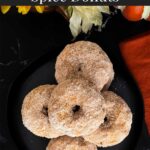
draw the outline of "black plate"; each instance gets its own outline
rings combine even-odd
[[[0,58],[2,62],[8,61],[5,68],[3,67],[2,75],[5,79],[2,85],[0,85],[1,92],[0,93],[0,150],[44,150],[47,144],[48,140],[35,136],[26,129],[22,124],[20,111],[22,102],[25,95],[32,89],[40,84],[51,83],[56,83],[54,76],[54,66],[56,57],[65,45],[70,42],[72,38],[68,26],[68,22],[60,15],[56,13],[44,14],[41,15],[32,13],[24,16],[12,12],[5,15],[0,15]],[[124,39],[143,32],[150,29],[150,23],[143,21],[136,23],[129,22],[123,18],[120,13],[109,20],[106,27],[100,32],[98,32],[93,29],[90,35],[87,36],[83,35],[79,36],[77,40],[86,39],[98,43],[106,51],[113,63],[116,74],[115,79],[110,88],[124,98],[132,110],[133,114],[133,122],[132,129],[129,136],[120,144],[110,148],[106,148],[106,150],[146,150],[150,147],[148,143],[149,138],[145,126],[143,108],[143,102],[138,88],[123,62],[118,45],[118,43]],[[23,60],[29,59],[28,62],[31,62],[40,55],[41,57],[34,62],[25,69],[12,84],[8,95],[8,88],[13,80],[23,67],[22,63],[27,62]],[[16,49],[11,49],[13,44],[14,48],[18,47],[18,52],[16,56],[11,51]],[[9,60],[13,61],[12,65],[9,66]],[[47,53],[43,56],[41,56],[43,53]],[[1,70],[0,72],[0,78],[1,76]],[[16,53],[17,50],[13,52]]]
[[[11,89],[8,102],[8,123],[10,131],[11,134],[15,142],[15,143],[19,149],[34,150],[44,150],[48,142],[48,140],[43,138],[38,137],[34,135],[25,128],[22,123],[21,116],[21,107],[23,100],[23,99],[28,92],[39,85],[48,83],[51,84],[55,84],[56,82],[54,75],[55,69],[54,69],[56,57],[61,50],[62,48],[55,50],[55,53],[53,50],[53,53],[49,53],[40,58],[32,64],[26,69],[24,70],[14,83]],[[133,113],[133,122],[131,131],[128,137],[120,144],[113,147],[107,148],[104,149],[108,150],[121,150],[134,149],[136,144],[139,137],[139,131],[142,128],[143,116],[142,102],[141,97],[138,90],[137,90],[136,86],[131,79],[127,77],[127,75],[122,72],[122,68],[121,71],[114,63],[114,66],[116,74],[115,79],[112,84],[110,88],[110,90],[114,91],[115,92],[124,98],[130,107]]]

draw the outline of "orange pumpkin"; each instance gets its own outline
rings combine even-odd
[[[138,21],[144,18],[143,17],[144,10],[146,6],[126,6],[122,11],[123,16],[128,20],[131,21]],[[149,20],[150,22],[150,15],[148,15],[149,17],[143,19]],[[150,13],[149,11],[146,13]],[[150,9],[149,7],[148,9]]]

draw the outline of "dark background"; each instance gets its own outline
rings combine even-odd
[[[50,51],[52,51],[58,47],[64,47],[68,43],[73,40],[73,38],[70,33],[68,22],[61,15],[57,13],[48,13],[40,15],[40,14],[31,13],[25,16],[13,12],[5,15],[0,14],[0,150],[8,150],[15,145],[14,144],[9,133],[7,126],[7,118],[6,114],[7,110],[7,98],[10,87],[13,82],[17,77],[23,69],[24,69],[34,61],[38,59],[41,56]],[[114,44],[118,45],[119,42],[130,37],[137,35],[146,31],[150,30],[150,23],[145,21],[140,21],[135,23],[129,22],[122,17],[120,13],[111,18],[102,32],[98,32],[94,29],[87,35],[81,35],[76,39],[96,39],[96,40],[104,38],[106,41],[103,45],[107,45],[107,39],[109,42],[109,47],[113,46]],[[135,147],[140,150],[150,150],[150,142],[145,124],[143,121],[143,128],[139,140],[138,145]],[[122,59],[120,56],[118,50],[118,54],[115,53],[117,60]],[[115,49],[111,52],[113,53]]]

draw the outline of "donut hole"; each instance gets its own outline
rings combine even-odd
[[[42,110],[42,114],[45,114],[43,115],[48,116],[48,107],[47,106],[43,106]]]
[[[83,64],[79,64],[78,69],[77,67],[77,72],[82,72],[82,68]]]
[[[76,105],[72,107],[73,116],[73,120],[78,120],[82,115],[83,117],[83,112],[80,106],[78,105]]]
[[[110,116],[106,115],[108,116],[105,116],[103,124],[102,123],[101,127],[108,128],[114,123],[112,122]]]
[[[81,111],[80,110],[80,106],[78,105],[76,105],[72,107],[73,114],[74,113]]]
[[[78,72],[81,72],[82,71],[81,66],[78,68]]]
[[[107,115],[104,119],[104,123],[108,122],[108,118]]]

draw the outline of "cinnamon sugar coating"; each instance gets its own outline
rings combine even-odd
[[[84,141],[84,139],[80,137],[72,138],[73,137],[64,136],[54,139],[52,139],[49,143],[46,149],[47,150],[97,150],[97,149],[96,145],[93,144],[86,141]]]
[[[58,82],[59,83],[67,79],[72,78],[76,78],[80,77],[84,78],[88,80],[95,85],[95,87],[99,92],[103,89],[108,89],[114,77],[114,73],[113,66],[110,60],[106,54],[102,49],[100,46],[95,43],[87,41],[79,41],[74,43],[73,43],[66,46],[57,58],[56,64],[55,67],[56,73],[55,71],[55,76]]]
[[[42,137],[51,138],[57,137],[63,135],[63,134],[54,129],[51,125],[48,119],[48,101],[50,100],[51,94],[51,93],[56,86],[54,85],[41,85],[29,92],[24,99],[22,106],[21,115],[22,113],[22,119],[24,126],[34,134]]]
[[[57,130],[65,134],[73,137],[87,135],[95,131],[104,120],[105,112],[103,108],[104,100],[102,96],[90,85],[89,81],[81,79],[69,79],[59,83],[59,84],[53,91],[51,97],[51,101],[50,99],[48,107],[49,119],[50,121],[52,126]]]
[[[118,144],[124,140],[128,135],[130,131],[132,122],[132,114],[130,109],[123,99],[121,97],[110,91],[106,91],[102,93],[102,94],[105,100],[105,103],[106,115],[104,123],[100,125],[100,126],[96,131],[89,135],[84,137],[84,139],[95,144],[100,147],[105,147],[112,146]]]

